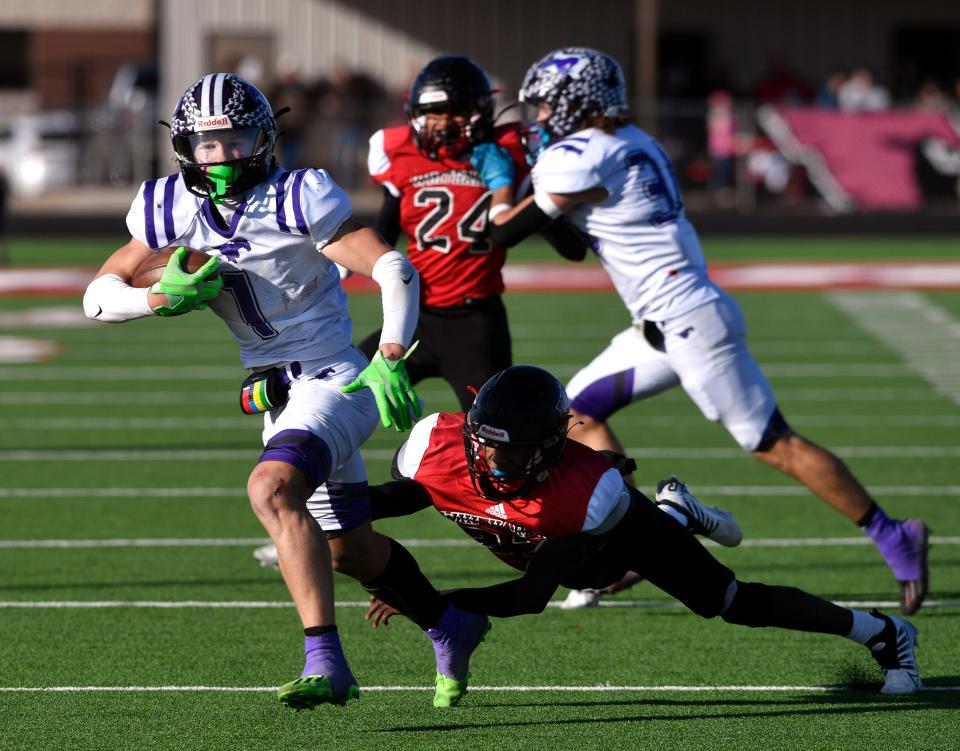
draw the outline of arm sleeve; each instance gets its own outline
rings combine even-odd
[[[393,343],[409,347],[417,324],[419,312],[419,275],[405,256],[395,250],[391,250],[380,257],[374,265],[371,275],[373,279],[381,288],[383,315],[383,325],[381,331],[380,344]]]
[[[534,202],[532,202],[509,220],[501,224],[497,224],[491,221],[487,225],[491,242],[495,245],[506,248],[511,247],[538,231],[542,231],[553,220]]]
[[[446,598],[456,607],[475,613],[483,613],[497,617],[508,617],[542,612],[559,586],[563,573],[569,570],[583,552],[585,535],[573,535],[546,541],[537,550],[522,577],[488,587],[463,589],[447,593]]]
[[[374,228],[384,239],[389,245],[396,245],[401,230],[400,221],[400,199],[384,187],[382,201],[377,218],[374,224]]]
[[[577,262],[582,261],[586,257],[589,245],[589,239],[568,221],[563,217],[559,217],[539,232],[562,258]]]
[[[371,507],[371,516],[372,520],[410,515],[433,505],[430,495],[424,487],[415,481],[404,479],[389,482],[369,487],[369,496]]]
[[[138,318],[157,315],[148,302],[149,288],[134,288],[115,274],[105,274],[94,279],[87,287],[83,299],[83,308],[86,316],[92,320],[110,323],[119,323]]]

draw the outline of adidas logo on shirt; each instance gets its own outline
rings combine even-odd
[[[502,519],[507,519],[507,514],[503,502],[490,506],[485,509],[486,514]]]

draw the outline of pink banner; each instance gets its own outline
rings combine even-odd
[[[833,110],[798,108],[780,108],[779,113],[796,142],[806,150],[812,149],[819,153],[823,166],[836,183],[854,202],[858,209],[870,211],[909,211],[921,208],[923,197],[915,175],[916,149],[919,143],[930,137],[936,137],[953,146],[960,146],[960,137],[943,114],[909,110],[895,110],[873,113],[850,113]],[[809,160],[800,158],[802,162],[810,168]]]

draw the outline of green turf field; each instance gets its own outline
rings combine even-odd
[[[16,311],[80,307],[69,298],[0,298],[0,335],[57,340],[63,352],[43,365],[1,364],[0,469],[0,748],[145,749],[602,749],[947,749],[960,747],[960,442],[960,300],[955,293],[922,293],[911,299],[927,323],[910,332],[874,328],[850,311],[872,293],[737,293],[749,324],[751,347],[770,377],[785,415],[802,433],[842,454],[892,515],[922,515],[933,529],[931,604],[912,619],[921,631],[918,658],[928,691],[897,701],[878,696],[879,672],[863,647],[842,639],[701,621],[643,583],[609,601],[620,606],[499,620],[473,660],[473,689],[461,708],[432,709],[432,650],[416,628],[401,619],[374,633],[363,620],[363,590],[348,579],[337,579],[340,625],[348,657],[363,688],[361,701],[297,714],[278,706],[271,688],[298,675],[302,662],[300,625],[278,574],[255,565],[250,551],[265,537],[243,494],[246,474],[259,453],[258,420],[240,414],[236,391],[243,374],[224,326],[209,312],[112,326],[66,321],[27,326]],[[677,472],[704,501],[734,510],[747,538],[742,548],[713,550],[744,579],[795,585],[836,600],[855,603],[892,602],[897,588],[879,556],[852,525],[785,479],[741,453],[723,429],[704,421],[680,390],[620,412],[613,424],[639,463],[641,485]],[[508,294],[516,361],[542,365],[566,380],[626,324],[622,305],[613,294]],[[442,588],[493,583],[511,571],[433,512],[383,524],[384,530],[407,542],[429,576]],[[956,253],[953,241],[705,240],[713,258],[947,258]],[[95,265],[114,242],[10,241],[17,263]],[[397,434],[379,429],[365,451],[373,481],[385,480]],[[351,300],[358,337],[375,325],[380,307],[376,296],[358,295]],[[446,384],[431,380],[418,389],[431,411],[454,407]]]

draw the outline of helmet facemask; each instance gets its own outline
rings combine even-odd
[[[514,444],[488,437],[491,433],[500,432],[485,425],[473,426],[468,415],[463,426],[464,442],[470,476],[475,489],[482,497],[493,500],[508,501],[521,497],[531,489],[546,480],[552,467],[558,462],[566,437],[566,430],[558,431],[538,445]],[[488,448],[495,457],[493,466],[488,458]]]
[[[259,128],[241,129],[222,129],[192,133],[173,138],[174,149],[186,182],[193,192],[208,196],[217,204],[225,198],[242,194],[262,181],[272,162],[273,146],[268,133]]]

